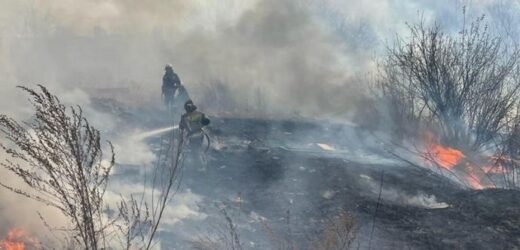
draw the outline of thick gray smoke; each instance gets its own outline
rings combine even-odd
[[[170,61],[191,92],[195,101],[205,106],[215,99],[210,91],[219,88],[221,94],[217,99],[232,99],[236,109],[262,108],[287,113],[314,114],[343,114],[351,110],[366,85],[367,75],[374,72],[374,58],[392,35],[405,29],[405,21],[416,21],[419,12],[429,20],[437,18],[450,25],[459,21],[462,6],[470,3],[476,14],[497,5],[498,1],[431,1],[427,0],[389,1],[320,1],[316,0],[294,1],[259,0],[191,1],[72,1],[68,0],[48,1],[20,1],[8,0],[2,2],[0,13],[0,80],[4,90],[11,92],[12,85],[42,83],[49,85],[59,85],[67,89],[80,88],[92,95],[104,93],[128,104],[159,104],[159,89],[163,65]],[[3,99],[2,106],[12,102]]]
[[[301,113],[318,113],[324,109],[338,112],[349,109],[356,94],[354,77],[368,67],[370,55],[368,48],[360,53],[344,41],[360,34],[341,36],[336,28],[319,16],[325,13],[315,1],[244,1],[229,0],[192,2],[178,1],[157,1],[144,3],[140,1],[102,1],[75,3],[68,1],[9,1],[3,9],[2,40],[2,85],[43,83],[63,85],[67,88],[80,88],[97,95],[96,88],[130,88],[128,95],[120,98],[129,103],[154,102],[159,95],[159,88],[163,65],[170,61],[193,94],[196,101],[205,104],[205,88],[218,82],[223,83],[227,94],[221,98],[231,98],[239,106],[254,106],[260,103],[266,104],[266,108]],[[325,4],[326,10],[336,4]],[[129,90],[117,89],[112,92],[124,92]]]

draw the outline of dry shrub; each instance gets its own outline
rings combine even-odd
[[[299,250],[303,249],[320,250],[345,250],[352,249],[355,240],[359,229],[355,219],[353,215],[346,211],[340,211],[337,215],[330,217],[326,217],[323,221],[322,225],[319,225],[309,236],[309,233],[301,239],[294,232],[290,223],[290,215],[289,211],[286,218],[287,222],[286,231],[282,232],[274,230],[268,223],[264,222],[264,228],[269,237],[270,243],[273,249],[280,250]]]
[[[226,210],[227,209],[221,209],[221,214],[225,221],[213,227],[211,231],[199,236],[194,240],[190,241],[191,247],[196,250],[242,250],[243,248],[237,229],[237,226]]]
[[[52,94],[43,86],[39,85],[39,92],[25,87],[20,87],[30,95],[35,114],[31,122],[18,122],[4,115],[0,115],[0,134],[4,136],[8,143],[0,143],[0,147],[9,157],[0,164],[19,178],[27,187],[13,187],[0,182],[1,186],[13,192],[57,209],[69,220],[69,227],[55,229],[40,215],[45,226],[50,230],[64,233],[64,239],[56,244],[55,248],[81,249],[105,249],[113,247],[116,242],[120,242],[120,249],[150,249],[156,243],[154,239],[161,222],[164,210],[174,195],[177,184],[177,174],[182,164],[183,135],[172,132],[169,136],[168,144],[163,146],[159,160],[163,159],[166,163],[154,168],[154,178],[151,184],[157,193],[157,200],[152,196],[150,209],[144,193],[138,200],[133,197],[122,197],[114,212],[104,199],[112,168],[115,164],[115,156],[111,142],[107,142],[109,154],[105,157],[99,131],[90,125],[79,107],[67,109],[56,96]],[[159,181],[156,176],[166,176],[166,181]]]
[[[398,37],[394,45],[389,48],[387,57],[382,61],[376,91],[381,101],[379,114],[386,114],[389,121],[388,132],[394,137],[393,146],[404,146],[407,151],[415,151],[428,142],[424,140],[426,134],[432,134],[438,144],[459,150],[468,156],[491,155],[495,160],[494,165],[501,168],[500,173],[503,177],[502,187],[518,187],[519,132],[520,123],[519,114],[520,104],[518,100],[520,92],[520,51],[519,47],[494,34],[484,22],[483,16],[468,24],[465,23],[466,15],[464,10],[464,24],[458,34],[444,33],[438,24],[428,26],[422,21],[417,24],[409,25],[410,36],[406,38]]]
[[[427,26],[422,22],[409,26],[410,38],[404,39],[399,36],[393,47],[389,48],[388,55],[380,66],[381,72],[378,84],[381,96],[386,103],[396,132],[417,136],[417,128],[420,132],[425,128],[435,131],[444,145],[471,150],[479,150],[498,138],[515,110],[520,86],[519,70],[520,50],[506,43],[499,37],[492,35],[482,17],[468,25],[464,25],[458,35],[444,33],[439,25]]]
[[[70,220],[70,228],[66,229],[73,241],[85,249],[98,249],[106,246],[104,230],[110,222],[106,221],[103,216],[104,202],[103,198],[107,187],[110,171],[114,165],[115,159],[112,146],[109,142],[109,154],[106,159],[103,153],[100,134],[83,116],[81,107],[71,108],[70,113],[63,104],[44,87],[40,85],[40,92],[24,87],[20,87],[30,94],[35,113],[34,121],[21,123],[0,114],[0,133],[9,141],[9,145],[1,144],[2,149],[11,157],[0,164],[16,175],[26,184],[27,188],[13,187],[1,184],[4,187],[16,193],[57,209]]]
[[[349,212],[343,211],[336,216],[329,220],[322,232],[321,237],[313,242],[311,249],[322,250],[347,250],[351,248],[356,237],[357,231],[358,230],[356,222],[353,216]]]

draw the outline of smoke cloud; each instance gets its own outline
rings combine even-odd
[[[394,33],[405,30],[405,22],[417,20],[419,11],[428,20],[438,19],[450,26],[460,20],[462,6],[469,5],[477,14],[498,5],[500,1],[435,1],[427,0],[389,1],[356,1],[318,0],[292,1],[259,0],[191,1],[75,1],[69,0],[47,1],[40,0],[28,1],[7,0],[2,3],[0,14],[0,78],[4,91],[14,85],[39,83],[60,85],[67,89],[79,88],[94,96],[124,94],[118,98],[130,105],[159,104],[160,86],[163,64],[171,62],[192,94],[194,100],[204,106],[209,107],[207,89],[220,82],[227,91],[219,98],[232,99],[238,108],[252,109],[262,104],[266,110],[305,114],[343,114],[352,110],[361,93],[366,88],[367,74],[375,71],[374,59]],[[13,110],[12,100],[2,100],[6,110]],[[99,91],[110,87],[114,92]]]
[[[346,109],[356,95],[352,79],[367,62],[351,56],[341,37],[313,12],[314,2],[272,1],[194,1],[187,3],[183,1],[99,1],[76,3],[62,0],[25,2],[9,1],[4,9],[2,30],[2,85],[44,83],[81,88],[92,94],[94,88],[131,88],[134,94],[126,97],[134,99],[139,92],[141,100],[158,100],[162,65],[171,61],[197,102],[204,103],[205,98],[203,89],[216,82],[223,82],[230,91],[224,98],[235,99],[240,106],[256,106],[250,100],[257,95],[270,109],[319,113],[322,109],[340,111]],[[133,100],[123,100],[129,103]]]

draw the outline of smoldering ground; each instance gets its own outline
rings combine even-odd
[[[41,83],[49,87],[69,105],[81,104],[86,109],[88,119],[116,144],[117,156],[121,164],[143,167],[153,165],[153,149],[144,141],[132,141],[131,135],[162,127],[154,123],[161,117],[133,125],[115,121],[122,118],[110,112],[101,112],[93,107],[91,98],[110,98],[133,111],[141,109],[154,112],[161,108],[160,98],[160,82],[163,64],[171,62],[202,110],[226,111],[230,109],[243,113],[256,110],[259,103],[264,104],[262,111],[288,115],[298,114],[304,117],[318,114],[341,119],[356,108],[356,102],[367,87],[366,75],[375,69],[374,58],[383,50],[386,40],[390,40],[393,34],[405,29],[405,21],[415,21],[419,10],[429,21],[438,18],[450,26],[460,21],[460,7],[467,5],[474,9],[474,13],[489,13],[493,21],[502,15],[492,13],[512,13],[519,6],[511,1],[397,1],[260,1],[119,1],[22,1],[8,0],[0,3],[0,75],[1,87],[0,112],[22,120],[30,118],[30,109],[23,94],[13,86]],[[11,224],[20,221],[31,212],[14,214],[12,208],[26,200],[5,198],[1,218],[12,218]],[[291,170],[269,189],[284,189],[299,172]],[[345,144],[354,145],[353,137],[328,138],[323,143],[335,144],[339,148]],[[199,214],[196,203],[204,199],[196,195],[189,203],[188,215]],[[302,201],[298,206],[294,205],[286,209],[303,210],[312,203]],[[207,90],[216,87],[225,94],[214,98]],[[301,141],[311,143],[321,136],[310,133]],[[224,110],[213,105],[216,99],[227,105]],[[240,166],[248,161],[232,163]],[[290,201],[284,197],[280,204]],[[141,112],[136,117],[146,117]]]

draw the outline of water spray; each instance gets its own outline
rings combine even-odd
[[[179,128],[178,127],[177,125],[173,126],[157,129],[151,131],[143,132],[139,134],[135,135],[135,138],[140,141],[141,140],[143,140],[153,136],[159,135],[163,133],[168,132]]]

